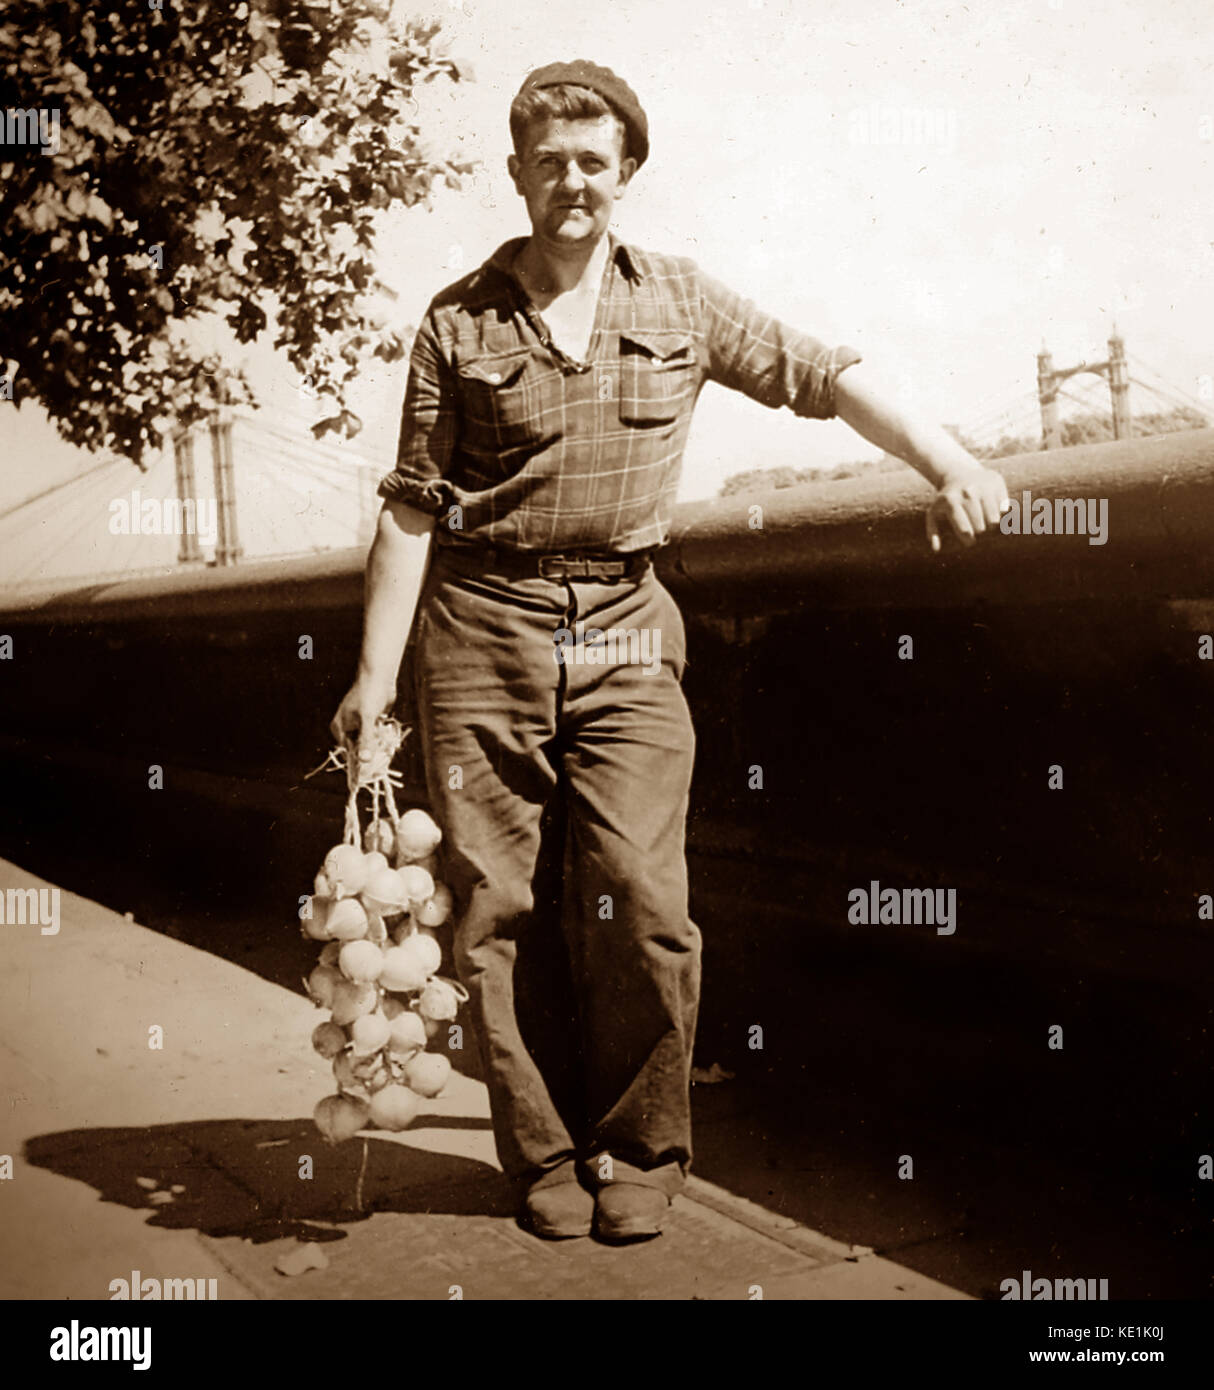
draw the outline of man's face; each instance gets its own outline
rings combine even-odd
[[[622,196],[637,164],[632,158],[621,159],[622,130],[615,116],[607,115],[600,118],[576,120],[554,119],[532,122],[526,133],[522,156],[510,155],[508,166],[518,192],[525,199],[534,234],[544,241],[568,247],[596,243],[607,231],[614,202]]]

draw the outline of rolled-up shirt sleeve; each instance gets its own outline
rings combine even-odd
[[[861,361],[861,354],[851,347],[831,347],[780,322],[716,280],[700,274],[701,308],[705,329],[709,379],[736,390],[771,408],[786,407],[805,418],[829,419],[835,417],[835,384],[840,371]]]
[[[455,444],[458,425],[457,402],[452,370],[443,356],[431,310],[418,331],[412,351],[403,407],[396,468],[382,479],[377,490],[379,496],[436,516],[448,510],[454,501],[454,488],[446,477]]]

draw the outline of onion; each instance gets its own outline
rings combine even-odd
[[[451,1071],[451,1065],[447,1057],[441,1053],[419,1052],[405,1064],[403,1076],[407,1086],[423,1097],[432,1098],[438,1095],[446,1085]]]
[[[392,915],[403,911],[409,902],[408,894],[400,872],[385,866],[370,876],[366,885],[360,894],[360,899],[368,911],[384,915]]]
[[[365,885],[367,876],[363,851],[353,845],[342,844],[330,849],[324,861],[322,872],[334,887],[337,897],[343,898],[357,894]]]
[[[360,939],[366,935],[369,924],[365,909],[356,898],[343,898],[334,904],[328,916],[326,925],[330,936],[335,939],[343,941],[351,941]]]
[[[434,881],[429,872],[414,864],[407,864],[397,871],[403,885],[406,897],[411,906],[418,906],[434,896],[436,889]]]
[[[360,1016],[351,1023],[349,1029],[352,1048],[355,1057],[367,1057],[379,1052],[388,1044],[390,1036],[390,1025],[383,1013],[375,1012]]]
[[[316,1052],[327,1060],[331,1060],[345,1048],[347,1039],[344,1030],[329,1020],[318,1025],[312,1035],[312,1044]]]
[[[372,1097],[369,1109],[369,1124],[375,1128],[391,1131],[403,1131],[417,1116],[421,1103],[419,1095],[406,1087],[398,1085],[389,1085]]]
[[[343,977],[337,969],[327,964],[322,964],[314,968],[306,982],[309,995],[315,1004],[324,1008],[331,1007],[337,986],[343,982]]]
[[[301,909],[301,928],[307,938],[315,940],[328,940],[330,936],[327,926],[327,920],[332,904],[331,899],[313,895],[308,901],[306,908]]]
[[[315,1108],[314,1120],[322,1135],[331,1143],[341,1142],[355,1135],[363,1126],[368,1118],[369,1108],[368,1103],[356,1097],[345,1095],[334,1095],[322,1099]]]
[[[408,992],[421,989],[425,986],[428,976],[416,954],[405,945],[390,947],[384,954],[384,966],[380,976],[380,982],[384,989],[394,992]]]
[[[376,944],[365,940],[348,941],[341,947],[339,965],[342,974],[349,980],[359,983],[373,983],[379,976],[383,968],[384,954]]]
[[[440,980],[432,980],[426,985],[417,1002],[417,1011],[424,1018],[439,1022],[453,1020],[458,1014],[459,998],[451,986]]]
[[[420,927],[434,928],[443,925],[449,918],[453,905],[452,891],[444,884],[436,883],[433,895],[415,908],[413,912],[414,919]]]
[[[338,981],[334,987],[331,1005],[333,1022],[341,1026],[349,1026],[356,1019],[374,1011],[378,1002],[378,990],[374,984],[348,981],[337,971]]]
[[[418,932],[408,937],[396,949],[406,952],[417,962],[418,967],[427,978],[439,969],[442,958],[442,950],[434,936]]]
[[[423,810],[416,809],[406,812],[397,825],[395,848],[399,861],[403,863],[414,863],[430,854],[436,849],[442,838],[442,832],[431,816]]]
[[[405,1010],[392,1019],[389,1026],[388,1049],[395,1055],[405,1057],[409,1056],[423,1048],[427,1040],[424,1021],[411,1010]]]

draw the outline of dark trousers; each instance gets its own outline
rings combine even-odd
[[[689,1076],[700,984],[700,933],[689,919],[684,834],[695,741],[681,683],[686,654],[683,622],[676,603],[651,570],[615,582],[503,577],[474,559],[437,546],[419,607],[414,662],[419,732],[433,810],[445,830],[444,871],[456,896],[455,962],[470,999],[486,1073],[499,1161],[519,1183],[633,1181],[677,1193],[691,1163]],[[601,653],[616,659],[590,664],[577,624],[636,635]]]

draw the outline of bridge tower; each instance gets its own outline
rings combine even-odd
[[[238,563],[244,554],[238,537],[235,481],[233,465],[231,412],[229,406],[223,405],[213,412],[209,422],[213,461],[217,519],[217,535],[215,559],[216,566],[226,566]]]
[[[1133,437],[1133,428],[1129,400],[1129,375],[1124,342],[1114,325],[1108,343],[1108,359],[1095,363],[1082,362],[1070,368],[1054,369],[1052,356],[1044,344],[1037,357],[1038,393],[1042,424],[1042,447],[1047,450],[1061,446],[1061,434],[1058,418],[1057,399],[1060,383],[1074,375],[1087,372],[1102,376],[1109,382],[1113,433],[1116,441]]]
[[[187,428],[178,431],[173,438],[175,461],[177,497],[184,507],[187,500],[197,501],[193,431]],[[182,526],[178,561],[183,564],[197,563],[203,559],[196,530]]]
[[[1038,376],[1038,391],[1042,424],[1042,445],[1045,450],[1061,447],[1061,437],[1058,419],[1057,392],[1052,355],[1043,343],[1037,358]]]
[[[1109,342],[1108,377],[1110,385],[1114,438],[1118,440],[1131,438],[1133,433],[1129,401],[1129,378],[1124,341],[1114,326]]]

